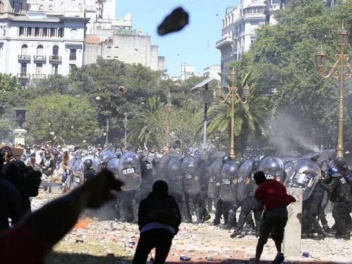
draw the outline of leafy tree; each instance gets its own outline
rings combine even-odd
[[[151,97],[144,103],[140,106],[138,111],[136,112],[131,120],[128,124],[128,142],[132,141],[138,144],[136,148],[144,143],[154,145],[159,145],[167,140],[167,125],[168,127],[167,113],[165,116],[165,104],[161,102],[159,98],[155,97]]]
[[[95,110],[91,108],[88,100],[81,98],[77,98],[67,95],[54,94],[52,95],[45,95],[32,100],[28,106],[27,127],[30,136],[35,141],[40,142],[53,140],[56,138],[63,138],[67,143],[76,144],[81,144],[84,140],[92,142],[95,138],[100,136],[102,133],[98,128]]]
[[[276,17],[278,24],[273,26],[265,25],[257,30],[257,38],[250,50],[241,60],[241,66],[248,71],[252,71],[251,79],[252,83],[262,95],[270,99],[273,107],[273,115],[282,114],[289,114],[296,119],[309,126],[311,140],[322,137],[324,142],[331,143],[332,135],[336,135],[338,93],[337,82],[332,79],[324,81],[315,68],[314,55],[317,49],[323,45],[330,57],[327,67],[331,68],[334,58],[333,54],[339,53],[339,48],[336,42],[337,37],[336,33],[343,20],[350,20],[348,13],[341,10],[352,10],[352,0],[341,3],[335,8],[326,8],[321,0],[306,1],[302,0],[292,0],[284,9],[277,12]],[[265,135],[275,136],[274,130],[269,129]],[[350,128],[348,124],[345,132],[351,134]],[[346,122],[350,125],[351,119],[347,116]],[[351,93],[348,90],[347,95]]]
[[[244,104],[239,101],[235,104],[234,117],[234,127],[235,147],[235,151],[243,154],[247,147],[249,139],[251,135],[261,136],[265,130],[263,124],[270,110],[270,102],[268,98],[260,95],[255,85],[251,85],[249,81],[250,73],[247,73],[241,80],[241,72],[236,79],[236,87],[238,90],[238,94],[241,98],[241,100],[246,99],[243,96],[245,86],[250,85],[251,93],[251,94]],[[217,95],[219,103],[217,104],[213,104],[209,110],[209,118],[210,122],[208,131],[210,136],[214,136],[216,134],[222,134],[227,133],[229,136],[231,132],[231,102],[230,87],[225,90],[225,96]],[[231,85],[229,80],[226,81]]]
[[[0,72],[0,116],[6,113],[5,112],[9,113],[13,109],[11,109],[13,106],[10,99],[11,98],[13,93],[14,93],[18,90],[21,90],[21,87],[16,77],[11,75],[5,74],[1,74]]]

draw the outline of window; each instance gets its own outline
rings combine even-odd
[[[59,48],[56,44],[54,47],[53,45],[53,56],[54,56],[58,57],[59,55]]]
[[[28,55],[28,47],[25,43],[23,46],[22,44],[21,51],[21,55]]]
[[[24,27],[20,27],[19,30],[19,36],[24,36],[25,32],[25,28]]]
[[[39,8],[40,11],[44,10],[43,9],[43,5],[40,5]]]
[[[51,5],[49,5],[49,9],[48,7],[49,11],[51,11],[53,10],[53,6]]]
[[[47,28],[43,28],[43,37],[47,37],[48,31],[48,29]]]
[[[77,50],[75,49],[70,49],[69,59],[72,60],[76,60],[77,52]]]
[[[37,50],[37,55],[39,56],[43,56],[44,54],[44,50],[42,45],[38,45]]]
[[[63,32],[64,32],[62,28],[59,28],[58,31],[58,37],[63,38],[63,34],[64,36]]]
[[[35,37],[39,37],[39,28],[37,27],[33,30],[35,31],[34,35],[35,33]]]
[[[51,28],[50,31],[50,37],[55,37],[56,36],[55,31],[56,31],[55,28]]]
[[[25,63],[21,63],[21,68],[20,73],[21,77],[26,77],[27,73],[27,64]]]
[[[27,36],[32,36],[32,28],[28,27],[27,28]]]

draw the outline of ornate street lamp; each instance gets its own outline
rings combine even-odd
[[[235,106],[235,104],[239,103],[247,103],[248,99],[250,95],[250,89],[248,85],[246,84],[243,90],[243,98],[239,95],[237,86],[236,85],[236,80],[237,78],[236,73],[234,69],[233,68],[229,74],[230,84],[230,90],[228,94],[226,95],[223,94],[222,87],[221,88],[220,84],[216,90],[216,95],[217,99],[223,102],[227,102],[230,103],[231,107],[230,117],[231,121],[230,132],[230,144],[229,151],[230,157],[234,159],[236,157],[235,146],[234,137],[235,139],[234,128]],[[225,99],[221,99],[224,98],[225,96]]]
[[[338,136],[336,152],[336,158],[343,158],[343,136],[344,114],[344,83],[346,79],[351,77],[352,73],[351,67],[349,63],[349,55],[344,53],[348,43],[348,33],[342,24],[342,26],[338,32],[338,44],[340,48],[340,53],[335,55],[337,59],[328,74],[324,75],[325,70],[326,56],[325,52],[321,47],[315,54],[315,58],[316,66],[321,75],[325,79],[332,77],[340,80],[339,93],[338,120]]]

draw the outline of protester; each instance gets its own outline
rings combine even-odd
[[[0,230],[7,229],[10,227],[9,219],[11,219],[11,226],[17,223],[21,216],[22,208],[20,195],[18,191],[15,186],[8,181],[3,177],[2,173],[0,173]],[[0,154],[0,172],[3,165],[3,160]]]
[[[113,173],[104,169],[94,178],[86,182],[81,186],[68,194],[57,199],[47,204],[33,213],[29,214],[13,229],[0,232],[0,259],[2,263],[12,264],[25,263],[44,263],[44,256],[51,250],[53,246],[67,234],[75,224],[78,219],[81,212],[86,208],[95,209],[114,198],[112,191],[121,191],[122,182],[115,179]]]
[[[165,262],[171,247],[173,238],[178,232],[181,221],[181,216],[179,208],[174,197],[168,194],[168,185],[165,181],[159,180],[153,184],[152,192],[148,196],[148,197],[141,201],[138,213],[138,222],[140,233],[140,237],[137,246],[133,261],[133,264],[140,264],[145,263],[151,250],[155,248],[156,255],[153,264],[161,264]]]
[[[273,179],[267,179],[263,171],[257,171],[254,175],[254,179],[258,187],[255,193],[255,199],[261,203],[260,207],[264,207],[264,211],[260,228],[260,233],[256,249],[255,264],[259,264],[260,259],[264,246],[267,242],[270,234],[274,241],[277,250],[277,254],[272,264],[281,264],[284,260],[284,256],[281,250],[282,242],[283,242],[284,230],[287,223],[288,217],[287,205],[296,201],[294,197],[288,195],[285,186],[280,182]]]

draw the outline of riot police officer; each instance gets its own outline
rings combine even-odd
[[[133,207],[134,215],[137,216],[140,202],[147,197],[150,192],[152,191],[152,187],[154,182],[154,176],[152,163],[149,161],[147,153],[140,153],[139,156],[140,164],[141,178],[141,184],[139,188],[135,190]],[[136,216],[134,220],[137,220]]]
[[[241,166],[239,170],[239,180],[237,194],[237,198],[240,205],[241,209],[237,226],[233,232],[230,236],[231,238],[240,237],[244,236],[243,228],[245,224],[249,226],[247,229],[253,228],[254,224],[251,212],[253,211],[254,215],[255,223],[255,235],[258,236],[260,229],[260,224],[262,213],[263,212],[255,209],[258,208],[258,203],[254,197],[255,191],[257,187],[253,178],[254,173],[258,170],[259,164],[259,160],[252,161],[247,159]]]
[[[90,180],[90,179],[94,177],[97,173],[93,168],[92,165],[93,167],[93,161],[90,159],[86,159],[86,161],[85,159],[83,163],[84,169],[84,181]]]
[[[336,237],[341,238],[345,240],[350,240],[350,235],[348,231],[346,220],[347,217],[350,213],[352,198],[351,191],[351,187],[347,181],[341,169],[336,166],[337,165],[332,164],[328,171],[329,175],[331,178],[331,183],[327,184],[323,184],[323,188],[324,187],[331,191],[331,196],[330,200],[334,203],[332,212],[336,227]]]

